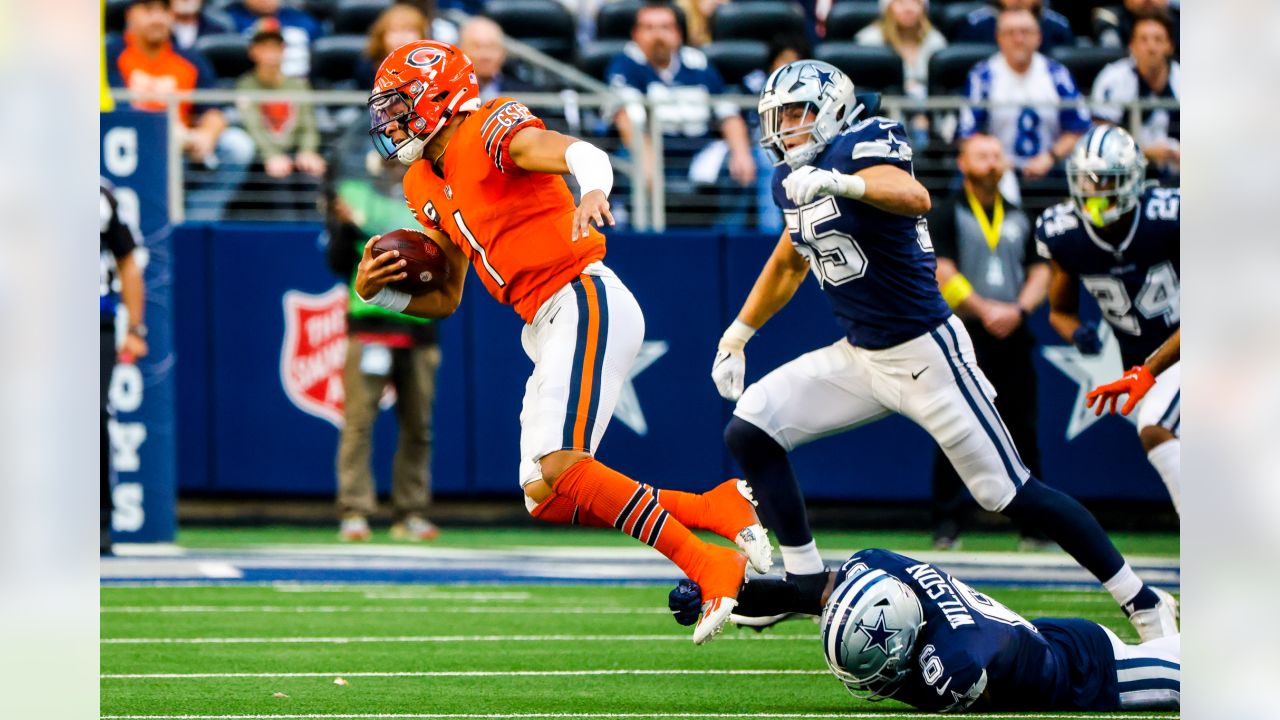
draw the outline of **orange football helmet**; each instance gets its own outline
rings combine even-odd
[[[379,67],[368,103],[371,120],[370,134],[374,145],[386,160],[395,157],[407,165],[419,159],[426,145],[456,113],[474,111],[480,105],[479,88],[472,62],[458,47],[442,42],[423,40],[406,44],[391,52]]]

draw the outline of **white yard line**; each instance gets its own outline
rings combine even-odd
[[[498,720],[533,720],[545,717],[605,717],[609,719],[638,719],[644,717],[680,717],[687,720],[696,717],[794,717],[798,719],[845,719],[849,717],[938,717],[924,712],[439,712],[404,714],[389,714],[385,712],[343,712],[340,714],[284,715],[102,715],[101,720],[361,720],[479,720],[488,718]],[[1004,714],[998,715],[964,714],[971,720],[1008,720],[1012,719],[1075,720],[1091,719],[1097,715],[1061,714]],[[1179,716],[1159,715],[1107,715],[1107,720],[1153,720]]]
[[[102,645],[194,644],[343,644],[366,643],[441,643],[496,642],[690,642],[689,634],[649,634],[643,635],[465,635],[439,636],[365,636],[343,637],[220,637],[188,638],[106,638],[99,640]],[[769,635],[735,636],[720,636],[720,641],[745,641],[758,642],[781,641],[802,641],[811,642],[819,639],[819,635]]]
[[[425,614],[518,614],[533,611],[544,612],[549,610],[555,613],[572,614],[631,615],[670,615],[670,610],[657,607],[650,608],[561,606],[544,606],[496,607],[492,606],[470,607],[446,606],[425,607],[420,606],[224,606],[179,605],[175,606],[102,606],[99,611],[104,614],[203,613],[217,614],[233,613],[326,614],[352,612],[363,614],[377,613],[392,614],[408,613]]]
[[[196,679],[261,678],[392,678],[471,677],[534,677],[557,676],[657,676],[680,675],[743,676],[813,675],[829,676],[830,670],[779,669],[598,669],[594,670],[555,670],[541,671],[531,670],[509,671],[417,671],[395,672],[322,672],[270,673],[202,673],[180,674],[158,673],[128,674],[101,674],[100,680],[171,679],[177,680]]]

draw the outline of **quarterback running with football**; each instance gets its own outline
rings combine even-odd
[[[1031,476],[993,404],[995,391],[975,362],[973,347],[963,324],[952,314],[936,284],[934,254],[923,215],[931,207],[928,192],[913,176],[912,154],[903,125],[881,116],[862,117],[852,82],[840,70],[824,62],[800,60],[777,69],[764,84],[759,104],[763,145],[778,167],[772,185],[787,226],[735,320],[721,338],[711,374],[722,397],[738,402],[724,436],[758,502],[761,519],[778,538],[788,576],[803,585],[824,582],[824,565],[809,528],[804,502],[787,454],[799,446],[898,413],[921,425],[941,447],[980,506],[1044,532],[1101,581],[1124,610],[1145,641],[1176,633],[1176,604],[1171,595],[1147,586],[1130,568],[1096,520],[1080,503]],[[841,339],[774,369],[744,391],[745,345],[755,332],[790,300],[810,271],[818,279],[843,331]]]
[[[534,364],[522,405],[519,478],[531,515],[548,522],[614,527],[656,548],[704,588],[707,601],[692,638],[699,644],[715,636],[731,613],[748,561],[762,573],[771,565],[771,547],[742,486],[731,479],[702,495],[653,489],[609,468],[593,458],[643,340],[645,320],[634,297],[616,274],[603,264],[606,238],[595,228],[612,221],[608,203],[613,173],[606,153],[585,142],[551,131],[521,103],[503,96],[482,104],[471,60],[453,45],[422,40],[397,48],[382,62],[369,102],[372,141],[386,159],[393,157],[410,166],[403,180],[406,199],[428,237],[443,249],[452,273],[441,288],[413,297],[387,285],[405,277],[404,263],[394,251],[372,257],[370,240],[358,270],[355,290],[371,304],[419,317],[440,318],[453,314],[461,299],[468,261],[492,297],[513,307],[526,323],[521,339],[524,350]],[[689,529],[707,529],[736,542],[746,554],[700,541]],[[573,174],[581,190],[581,203],[576,205],[562,175]]]

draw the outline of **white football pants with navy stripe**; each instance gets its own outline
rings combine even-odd
[[[1180,362],[1174,364],[1156,377],[1156,381],[1137,408],[1137,422],[1139,430],[1151,426],[1160,426],[1170,431],[1175,436],[1180,436]]]
[[[1109,629],[1103,628],[1111,642],[1116,661],[1117,680],[1121,710],[1158,709],[1178,709],[1180,705],[1180,635],[1174,635],[1137,645],[1126,645]]]
[[[976,500],[985,510],[1002,511],[1030,475],[994,405],[995,391],[976,364],[972,343],[961,321],[954,316],[937,328],[906,343],[882,350],[859,348],[843,339],[827,347],[806,354],[778,368],[745,390],[733,414],[766,432],[788,452],[811,441],[839,433],[899,412],[924,428],[941,447]]]
[[[619,396],[643,342],[645,327],[643,313],[634,297],[622,281],[601,262],[589,264],[582,274],[546,300],[522,332],[522,346],[535,365],[526,385],[521,414],[519,481],[522,487],[542,477],[539,461],[546,455],[559,450],[579,450],[594,455],[612,417]]]

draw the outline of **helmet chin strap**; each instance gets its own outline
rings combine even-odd
[[[396,152],[396,157],[403,165],[408,166],[421,159],[427,141],[419,136],[410,140]]]

